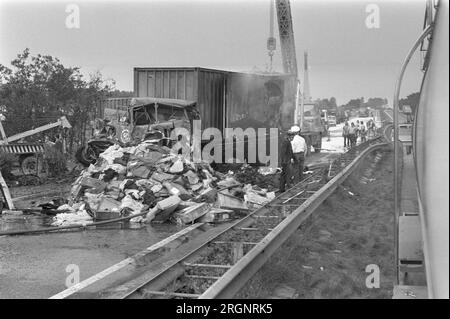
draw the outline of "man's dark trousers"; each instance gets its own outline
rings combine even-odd
[[[303,175],[304,163],[305,159],[304,152],[299,152],[301,153],[294,153],[294,167],[296,171],[295,174],[295,183],[297,183],[303,180]]]
[[[281,163],[282,173],[281,171],[280,178],[280,192],[284,192],[286,189],[286,184],[289,189],[291,183],[290,164],[291,163]]]

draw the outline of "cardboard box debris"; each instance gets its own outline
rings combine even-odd
[[[180,210],[199,204],[198,203],[190,201],[181,201],[178,207],[179,211]]]
[[[105,192],[105,196],[110,198],[118,200],[121,195],[121,193],[120,189],[113,189]]]
[[[189,169],[184,175],[188,180],[191,185],[195,185],[199,183],[199,179],[198,175],[190,170]]]
[[[161,153],[156,151],[151,151],[149,152],[144,154],[142,161],[148,164],[154,165],[155,164],[164,157],[164,154]]]
[[[83,177],[80,182],[81,187],[92,188],[99,191],[103,191],[106,187],[106,183],[101,180],[90,177]]]
[[[198,219],[211,223],[222,222],[233,218],[235,213],[249,211],[244,199],[251,205],[263,203],[270,199],[271,194],[265,189],[242,184],[233,173],[222,173],[215,171],[207,162],[195,163],[186,158],[173,153],[170,149],[146,142],[126,147],[113,145],[102,153],[96,163],[91,165],[83,171],[73,184],[70,199],[68,204],[69,209],[63,212],[67,215],[55,216],[55,223],[59,225],[89,221],[85,214],[91,213],[95,219],[105,219],[147,212],[147,216],[134,217],[130,222],[164,222],[172,219],[181,224],[191,223]],[[255,174],[249,165],[241,172],[253,178]]]
[[[203,190],[199,195],[197,198],[197,200],[205,201],[209,203],[212,203],[216,201],[217,191],[216,189],[209,187],[208,188]]]
[[[155,212],[155,218],[151,221],[156,222],[162,222],[166,221],[177,208],[180,203],[181,203],[181,199],[177,196],[172,196],[158,202],[156,206],[157,210],[156,214]]]
[[[241,185],[239,182],[238,182],[233,178],[227,178],[225,179],[220,181],[216,184],[221,188],[226,188],[228,189],[232,187],[237,187]]]
[[[174,217],[177,223],[182,225],[190,223],[194,221],[207,213],[211,208],[210,204],[205,203],[201,203],[184,209],[174,214]]]
[[[156,181],[161,183],[165,181],[169,181],[173,179],[174,177],[174,175],[173,174],[169,174],[160,172],[156,172],[152,174],[151,178]]]
[[[250,203],[254,204],[261,205],[261,206],[271,201],[267,197],[259,195],[253,192],[248,192],[244,195],[244,199],[246,203]]]
[[[107,197],[103,197],[99,203],[96,209],[98,211],[106,212],[110,211],[110,212],[114,211],[119,212],[120,210],[121,202]]]
[[[219,208],[232,210],[235,211],[248,211],[249,209],[245,203],[241,200],[240,199],[230,195],[228,195],[221,193],[217,193],[218,196],[217,201]]]
[[[150,169],[143,165],[136,167],[131,170],[132,176],[134,176],[143,179],[147,179],[151,172]]]
[[[207,223],[217,223],[226,222],[230,220],[234,216],[234,212],[233,210],[229,210],[214,208],[213,208],[204,215],[200,217],[198,221],[200,222]]]
[[[166,181],[161,184],[169,191],[170,194],[179,196],[183,198],[184,200],[187,196],[189,199],[190,195],[189,192],[180,185],[175,183],[171,183],[171,182]]]
[[[183,163],[181,159],[178,159],[178,160],[174,162],[172,166],[170,167],[169,172],[173,174],[181,173],[183,171],[184,167]]]

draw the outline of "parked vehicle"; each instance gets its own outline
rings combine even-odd
[[[45,178],[47,175],[47,171],[45,166],[43,157],[45,150],[44,143],[30,143],[23,141],[28,137],[51,129],[58,128],[61,130],[61,136],[65,136],[64,132],[72,127],[66,117],[63,116],[54,122],[7,137],[4,132],[3,125],[0,119],[0,152],[13,155],[17,160],[14,164],[14,168],[11,173],[15,178],[18,178],[24,181],[23,183],[27,183],[31,181],[30,183],[39,183],[41,178]]]
[[[336,124],[336,116],[332,115],[329,115],[328,118],[328,124],[330,127],[335,126],[336,126],[337,122]]]
[[[322,143],[322,138],[326,133],[326,129],[322,121],[320,109],[318,104],[313,102],[305,102],[303,106],[303,120],[301,136],[303,136],[308,146],[308,153],[311,145],[313,147],[315,152],[318,153],[321,151]]]

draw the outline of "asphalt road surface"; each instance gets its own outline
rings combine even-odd
[[[178,225],[166,224],[132,229],[128,226],[115,225],[93,230],[52,233],[44,234],[0,237],[0,298],[47,298],[66,289],[66,281],[73,270],[74,265],[79,268],[80,280],[83,280],[130,256],[166,238],[181,229]],[[43,214],[0,214],[0,230],[11,230],[34,229],[48,226],[51,222],[51,218]],[[306,160],[306,165],[321,163],[327,163],[339,154],[339,149],[332,152],[313,153]],[[39,198],[25,203],[18,203],[18,207],[28,207],[45,199]],[[341,146],[341,134],[337,130],[335,136],[331,136],[331,143],[336,142]],[[15,197],[30,193],[25,190],[19,189],[13,191]],[[41,193],[47,189],[41,185],[37,192]],[[62,184],[57,187],[63,189]]]

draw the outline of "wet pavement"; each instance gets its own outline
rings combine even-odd
[[[73,273],[74,265],[78,266],[81,281],[124,259],[179,231],[181,227],[172,224],[151,226],[145,226],[141,228],[130,228],[130,223],[117,225],[81,231],[67,231],[35,235],[9,236],[0,237],[0,298],[47,298],[67,288],[66,281]],[[35,215],[2,214],[0,218],[0,231],[11,230],[32,229],[47,227],[52,217]]]
[[[54,233],[0,237],[0,298],[47,298],[66,289],[66,280],[73,275],[74,264],[78,267],[81,281],[162,240],[182,229],[179,225],[169,224],[146,226],[139,228],[132,228],[132,223],[124,223],[104,226],[81,231],[65,231]],[[37,229],[50,226],[53,217],[37,213],[24,214],[15,212],[0,215],[0,231]],[[312,153],[306,160],[306,165],[324,163],[328,162],[338,155],[340,151],[328,152],[324,151],[320,153]],[[44,203],[55,197],[52,193],[52,197],[40,196],[31,199],[17,201],[18,207],[35,207],[40,203]],[[63,193],[67,193],[69,189],[68,185],[48,185],[48,191],[58,189]],[[23,189],[13,190],[13,197],[28,195],[33,192]],[[334,131],[330,138],[335,144],[339,134]],[[40,191],[47,191],[42,185],[36,188]]]

